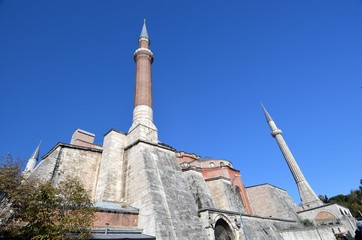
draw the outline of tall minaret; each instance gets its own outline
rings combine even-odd
[[[33,153],[28,160],[27,164],[24,171],[23,170],[23,175],[26,177],[33,171],[35,167],[39,157],[39,153],[41,142],[40,142],[38,146],[36,148]]]
[[[139,39],[138,49],[134,52],[134,58],[136,65],[135,94],[134,103],[133,118],[133,122],[131,127],[129,131],[129,144],[137,140],[143,140],[151,142],[156,143],[158,142],[157,129],[153,123],[152,96],[152,82],[151,65],[153,62],[153,54],[150,49],[150,41],[147,30],[146,25],[145,19],[143,26]]]
[[[278,129],[275,123],[267,111],[262,103],[261,103],[266,119],[272,131],[272,135],[276,140],[279,146],[291,172],[294,178],[298,188],[301,201],[301,206],[303,210],[323,205],[322,201],[319,199],[305,178],[296,161],[293,156],[284,139],[282,135],[282,130]]]

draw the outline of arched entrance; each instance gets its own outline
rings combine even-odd
[[[215,240],[234,240],[234,237],[232,231],[230,227],[226,221],[222,219],[220,219],[216,222],[214,230]]]

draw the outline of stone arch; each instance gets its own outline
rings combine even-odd
[[[234,240],[235,238],[231,227],[229,223],[222,218],[220,218],[216,221],[214,229],[215,240]]]
[[[333,214],[327,211],[321,211],[316,215],[315,220],[318,223],[320,223],[334,221],[338,218]]]

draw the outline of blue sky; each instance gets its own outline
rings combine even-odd
[[[96,143],[102,144],[103,135],[112,127],[126,133],[131,125],[132,117],[135,68],[133,58],[144,17],[147,25],[155,60],[153,66],[154,121],[159,131],[159,140],[176,148],[205,157],[229,159],[239,169],[246,186],[269,183],[287,190],[295,200],[299,199],[296,186],[283,157],[266,123],[259,101],[263,101],[285,138],[305,176],[316,193],[331,196],[341,193],[345,194],[357,187],[361,178],[362,108],[362,0],[321,0],[285,1],[278,0],[206,1],[34,1],[17,1],[1,0],[0,5],[0,81],[1,85],[0,104],[0,155],[10,153],[16,158],[27,159],[42,139],[41,155],[45,154],[58,142],[69,142],[74,129],[79,128],[96,134]]]

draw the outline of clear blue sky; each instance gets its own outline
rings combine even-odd
[[[132,117],[135,68],[133,56],[145,17],[155,58],[153,67],[154,120],[159,132],[159,140],[176,148],[202,156],[228,159],[239,169],[246,186],[269,183],[285,189],[298,201],[296,185],[281,153],[267,126],[259,101],[263,102],[276,122],[307,179],[317,194],[325,194],[329,197],[340,193],[345,194],[358,186],[361,175],[362,113],[362,0],[321,0],[285,1],[276,0],[210,1],[70,1],[0,0],[0,81],[1,85],[0,104],[0,154],[10,153],[16,158],[27,159],[42,139],[41,155],[45,154],[58,142],[69,142],[74,129],[80,128],[96,134],[96,143],[102,144],[103,135],[112,127],[126,133],[131,125]]]

